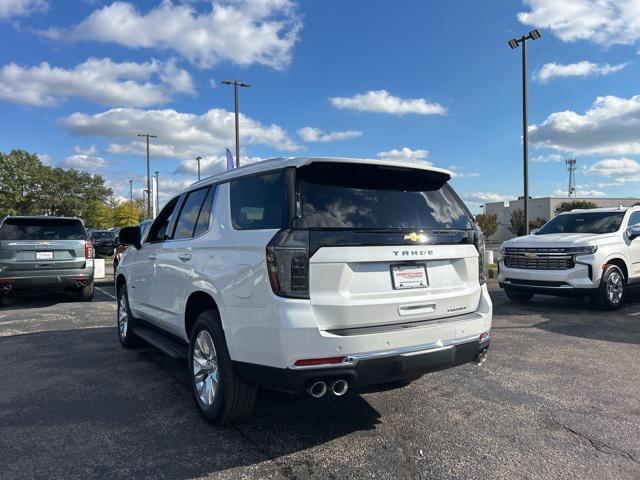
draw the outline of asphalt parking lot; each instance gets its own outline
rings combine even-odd
[[[92,303],[76,303],[63,297],[29,297],[12,300],[0,309],[0,479],[47,478],[305,478],[640,478],[640,293],[634,295],[620,312],[606,313],[595,310],[589,303],[540,296],[527,306],[512,305],[498,289],[492,288],[495,310],[491,352],[485,366],[468,365],[426,376],[402,390],[318,400],[266,391],[261,393],[254,417],[242,426],[214,428],[200,418],[191,398],[185,364],[170,359],[152,349],[122,350],[116,337],[113,287],[105,280]]]

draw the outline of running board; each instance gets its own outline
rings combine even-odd
[[[157,348],[172,358],[177,359],[188,359],[188,350],[187,346],[156,331],[148,328],[137,326],[134,331],[135,335],[144,340],[148,343]]]

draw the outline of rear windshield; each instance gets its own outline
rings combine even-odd
[[[84,240],[87,238],[85,230],[80,220],[67,219],[7,218],[0,228],[0,240]]]
[[[97,232],[92,232],[91,237],[94,238],[115,238],[115,234],[113,232],[105,231],[101,231]]]
[[[382,229],[472,229],[469,217],[464,206],[446,183],[448,176],[437,172],[384,166],[357,164],[336,164],[319,162],[298,169],[298,183],[300,226],[305,228]]]
[[[599,234],[612,233],[618,231],[622,223],[624,216],[624,212],[592,212],[590,213],[571,213],[559,215],[555,217],[545,224],[536,234],[539,235],[561,233],[582,233]]]

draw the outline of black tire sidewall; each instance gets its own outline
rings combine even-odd
[[[608,310],[616,310],[623,304],[626,293],[626,277],[620,268],[616,265],[608,265],[605,270],[602,276],[601,281],[599,299],[602,307]],[[618,273],[621,277],[623,281],[622,287],[623,289],[620,301],[616,304],[610,302],[607,293],[607,282],[610,275],[615,272]]]
[[[219,322],[219,318],[216,311],[207,311],[200,314],[197,319],[191,332],[189,347],[189,355],[188,362],[193,396],[200,412],[209,422],[218,423],[225,405],[229,400],[226,398],[231,392],[232,387],[228,384],[233,381],[233,373],[231,369],[226,342]],[[212,405],[208,406],[203,405],[199,398],[195,383],[195,379],[193,371],[193,354],[195,342],[198,334],[205,329],[211,336],[215,347],[218,366],[218,372],[219,380],[218,389]]]
[[[116,325],[118,337],[122,345],[127,348],[134,346],[135,341],[133,332],[133,328],[134,324],[133,319],[129,305],[128,295],[126,285],[122,285],[118,291],[117,300],[117,306]],[[120,299],[123,294],[126,298],[127,320],[127,332],[125,337],[120,336],[119,321],[120,303]]]

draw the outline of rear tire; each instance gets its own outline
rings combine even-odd
[[[230,358],[218,312],[214,310],[204,311],[199,315],[191,332],[189,348],[189,373],[192,385],[192,390],[197,407],[204,418],[211,423],[221,425],[239,422],[249,417],[254,408],[258,387],[244,382],[236,375]]]
[[[602,276],[600,286],[598,290],[597,297],[599,305],[603,310],[617,310],[622,305],[626,291],[626,279],[621,269],[615,265],[606,265]]]
[[[527,303],[533,298],[534,294],[525,292],[519,292],[506,288],[505,291],[506,296],[512,301],[518,303]]]
[[[78,300],[83,302],[87,302],[92,301],[92,300],[94,296],[94,285],[93,280],[92,282],[87,285],[88,286],[83,287],[78,291],[77,296]]]
[[[117,329],[120,342],[124,348],[131,349],[136,348],[142,344],[141,339],[136,336],[134,331],[135,325],[135,319],[132,314],[129,305],[127,289],[126,284],[122,285],[118,291],[117,310]]]

